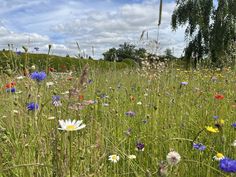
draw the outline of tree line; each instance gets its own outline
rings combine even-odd
[[[171,24],[173,31],[177,30],[180,27],[186,26],[185,33],[185,38],[187,42],[187,46],[184,50],[184,58],[181,58],[186,61],[186,65],[196,67],[198,63],[208,64],[215,67],[231,66],[235,66],[236,62],[236,14],[236,0],[176,0],[176,6],[172,15]],[[134,45],[125,42],[124,44],[120,45],[118,49],[112,48],[103,54],[105,60],[110,61],[121,61],[128,58],[137,62],[141,58],[145,57],[146,50],[143,48],[136,49]],[[160,1],[159,17],[158,26],[161,26],[162,1]],[[167,57],[171,58],[171,50],[167,49],[165,53]]]

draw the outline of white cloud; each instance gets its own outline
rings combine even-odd
[[[65,34],[72,37],[79,36],[78,39],[83,47],[88,47],[88,42],[90,45],[94,44],[97,46],[101,45],[104,46],[117,47],[119,43],[120,44],[127,41],[137,44],[140,35],[143,30],[149,30],[149,38],[156,39],[157,31],[158,12],[159,8],[156,2],[147,1],[147,2],[141,4],[136,3],[132,4],[126,4],[118,8],[114,11],[103,11],[95,10],[87,11],[83,18],[75,18],[74,20],[64,23],[62,23],[52,28],[53,31],[60,33]],[[175,6],[175,3],[165,3],[163,9],[162,19],[162,23],[160,27],[160,36],[159,38],[161,46],[161,53],[168,47],[180,46],[184,46],[184,39],[183,30],[180,30],[176,33],[172,32],[170,25],[171,17],[172,12]],[[175,53],[179,56],[182,52],[182,50],[179,50]],[[181,35],[182,40],[179,39]],[[103,48],[107,50],[107,47]]]
[[[37,6],[45,3],[49,1],[50,0],[30,0],[32,1],[28,0],[1,0],[1,10],[0,14],[1,14],[12,11],[18,9],[23,8],[21,9],[30,10],[30,7],[35,6]]]
[[[2,45],[7,44],[5,45],[9,44],[24,45],[32,41],[35,43],[45,43],[49,42],[49,38],[46,36],[40,35],[36,33],[16,33],[11,31],[7,29],[3,26],[0,26],[0,33],[1,43]]]
[[[92,55],[91,48],[94,45],[96,52],[96,56],[100,58],[105,51],[110,48],[115,47],[125,42],[131,42],[139,46],[145,46],[141,44],[148,41],[139,41],[140,35],[143,30],[149,31],[149,40],[157,40],[157,26],[159,6],[156,0],[144,0],[144,2],[132,1],[137,3],[118,4],[115,0],[105,0],[97,2],[96,7],[92,1],[84,0],[79,2],[74,0],[60,0],[58,4],[51,0],[36,0],[32,1],[24,0],[12,0],[13,4],[6,0],[2,0],[6,10],[0,13],[3,17],[0,21],[0,37],[1,41],[0,48],[2,48],[2,44],[13,43],[17,43],[17,45],[27,44],[29,37],[32,45],[36,45],[43,51],[47,51],[47,46],[50,42],[54,47],[54,53],[64,55],[69,54],[73,56],[78,53],[75,41],[79,42],[81,49],[86,51],[88,55]],[[184,31],[181,29],[176,32],[172,32],[170,26],[171,15],[176,3],[164,3],[162,18],[162,23],[159,32],[160,52],[162,52],[167,48],[176,48],[175,54],[180,55],[184,46]],[[20,14],[21,16],[18,21],[14,19]]]

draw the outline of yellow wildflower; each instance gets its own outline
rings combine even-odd
[[[220,119],[219,122],[221,125],[224,125],[225,121],[222,119]]]
[[[206,128],[205,126],[206,130],[212,133],[218,133],[219,131],[219,129],[218,128],[214,128],[211,126],[206,126]]]

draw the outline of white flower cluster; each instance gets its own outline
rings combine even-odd
[[[142,67],[140,71],[140,74],[144,76],[150,75],[150,72],[154,74],[156,76],[160,73],[164,71],[166,67],[166,63],[162,61],[161,62],[158,56],[149,54],[150,55],[146,56],[143,60],[142,58],[141,67]]]

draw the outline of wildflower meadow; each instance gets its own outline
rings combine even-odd
[[[115,62],[108,70],[102,70],[93,66],[86,65],[78,71],[70,71],[62,73],[40,70],[38,66],[32,67],[27,76],[20,72],[10,76],[2,74],[0,78],[1,89],[0,100],[0,177],[58,177],[144,177],[160,176],[193,177],[218,177],[235,176],[236,172],[236,85],[235,70],[228,68],[220,70],[207,69],[195,70],[186,70],[181,68],[170,66],[161,67],[154,72],[138,68],[129,68],[117,69]]]
[[[236,0],[37,0],[0,0],[0,160],[0,177],[236,177]]]

